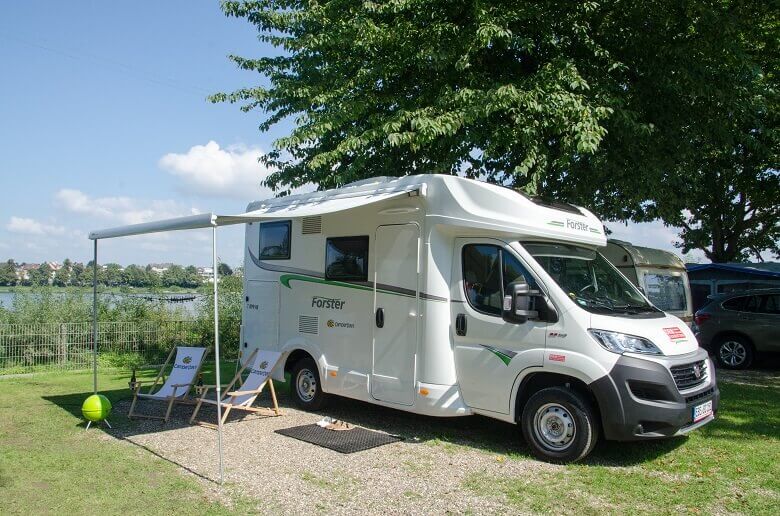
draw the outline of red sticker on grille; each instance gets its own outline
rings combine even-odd
[[[667,328],[663,328],[663,331],[666,333],[670,340],[674,341],[679,340],[683,340],[687,338],[680,328],[676,327],[669,327]]]

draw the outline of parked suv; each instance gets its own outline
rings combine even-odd
[[[701,346],[709,350],[720,366],[730,369],[744,369],[750,366],[757,352],[780,352],[780,288],[729,293],[713,296],[706,305],[696,312],[694,331]]]

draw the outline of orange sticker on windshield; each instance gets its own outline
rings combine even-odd
[[[669,327],[667,328],[663,328],[663,330],[672,341],[685,340],[686,336],[685,335],[680,328],[676,327]]]

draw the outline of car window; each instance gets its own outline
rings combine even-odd
[[[469,303],[479,311],[494,315],[501,315],[503,297],[501,279],[500,256],[500,250],[497,246],[477,244],[463,246],[463,274],[465,293]]]
[[[464,246],[463,251],[463,269],[465,293],[469,303],[477,310],[492,315],[501,315],[503,297],[510,284],[520,281],[526,281],[531,289],[537,289],[537,283],[515,256],[497,246],[485,244],[473,244]]]
[[[760,312],[768,314],[780,314],[780,295],[764,295],[760,296],[762,300],[760,307]]]
[[[516,257],[507,252],[503,251],[501,252],[503,264],[503,279],[504,291],[512,283],[523,280],[528,283],[530,289],[534,289],[538,288],[534,279]]]
[[[722,307],[727,310],[740,311],[743,307],[747,298],[743,296],[739,296],[741,297],[737,297],[727,300],[722,303]]]
[[[742,310],[746,312],[758,312],[760,307],[760,296],[751,296],[747,298],[746,297],[746,301]]]

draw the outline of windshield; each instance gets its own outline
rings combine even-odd
[[[639,291],[600,254],[592,249],[566,244],[522,243],[524,247],[573,301],[586,310],[598,313],[640,313],[657,312],[656,308],[649,304]]]
[[[676,275],[660,273],[644,273],[644,285],[646,295],[655,306],[664,311],[685,311],[687,307],[685,283],[681,275]]]

